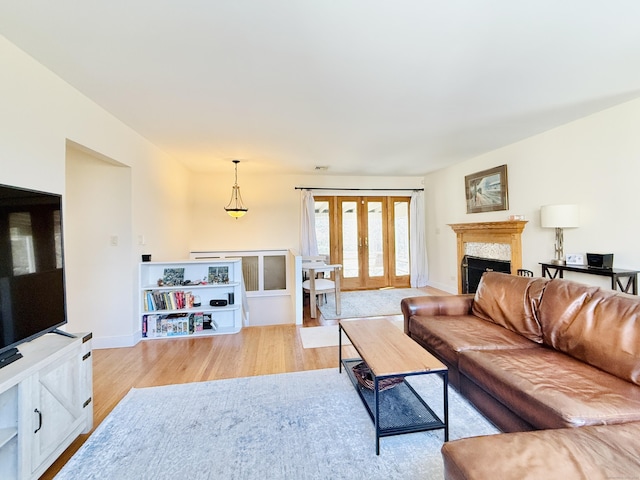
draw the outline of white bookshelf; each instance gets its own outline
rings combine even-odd
[[[140,317],[143,339],[189,338],[214,335],[238,333],[242,327],[242,297],[243,291],[241,258],[227,258],[203,261],[193,260],[162,262],[142,262],[139,267],[140,291],[139,299]],[[218,301],[227,304],[220,306],[211,306],[210,301]]]

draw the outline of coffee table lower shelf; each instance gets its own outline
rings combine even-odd
[[[375,391],[360,385],[353,371],[353,367],[362,361],[359,357],[352,359],[342,359],[342,364],[367,410],[376,428],[376,453],[379,454],[379,438],[388,436],[439,429],[445,429],[445,441],[448,441],[448,426],[446,420],[447,403],[445,394],[444,398],[445,404],[445,421],[441,420],[437,415],[406,380],[389,389],[378,392],[378,405],[376,406]],[[447,388],[446,372],[443,372],[443,388]],[[376,422],[376,410],[378,414],[378,422]]]

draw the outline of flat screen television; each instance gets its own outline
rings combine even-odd
[[[63,252],[61,195],[36,191],[0,184],[0,368],[22,357],[17,348],[21,344],[53,331],[67,322],[66,311]]]

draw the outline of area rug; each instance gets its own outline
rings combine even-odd
[[[443,471],[440,449],[443,442],[443,430],[424,432],[382,438],[380,455],[376,457],[374,426],[345,372],[340,375],[337,369],[320,370],[139,389],[132,389],[55,477],[59,480],[96,479],[261,479],[414,479],[442,479]],[[497,429],[451,389],[449,400],[450,439],[496,433]],[[415,378],[414,385],[438,411],[442,404],[441,381],[435,374]]]
[[[338,346],[339,342],[339,329],[338,325],[325,325],[327,326],[309,327],[304,327],[298,329],[303,348],[318,348]],[[402,330],[404,327],[404,319],[398,320],[390,320],[395,326]],[[346,335],[342,335],[342,344],[347,345],[351,343]]]
[[[341,292],[341,315],[336,315],[335,300],[334,295],[327,295],[327,301],[319,307],[322,314],[325,319],[330,320],[349,318],[360,318],[365,317],[394,315],[401,314],[400,303],[403,298],[417,296],[424,296],[429,294],[419,289],[410,288],[397,289],[370,290]]]

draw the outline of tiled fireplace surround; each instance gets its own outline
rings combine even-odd
[[[522,268],[522,259],[521,236],[527,221],[503,221],[501,222],[485,222],[471,223],[449,224],[457,236],[458,291],[461,294],[463,290],[463,282],[460,269],[464,255],[470,255],[488,259],[507,260],[511,261],[511,270],[514,275]]]

